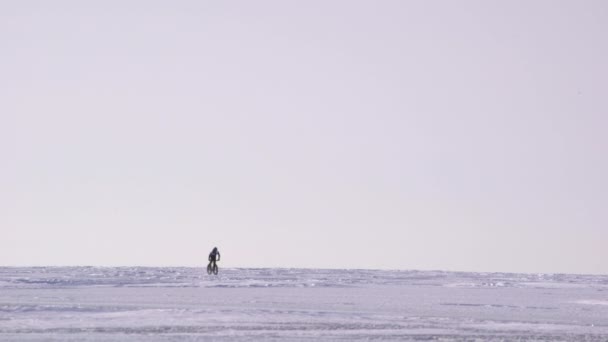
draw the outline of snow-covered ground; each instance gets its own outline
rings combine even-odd
[[[0,341],[39,341],[150,341],[212,340],[217,341],[250,340],[352,340],[527,341],[608,341],[608,276],[540,274],[468,273],[429,271],[321,270],[303,269],[220,269],[219,276],[207,276],[202,268],[108,268],[86,267],[18,268],[0,267]]]

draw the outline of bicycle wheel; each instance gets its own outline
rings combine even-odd
[[[217,275],[219,270],[217,265],[214,265],[213,268],[213,272],[216,276]]]
[[[213,271],[212,266],[210,263],[207,267],[207,272],[210,276],[211,275]]]

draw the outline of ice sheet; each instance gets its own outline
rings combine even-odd
[[[50,267],[46,268],[0,268],[0,340],[43,341],[82,341],[197,340],[204,339],[224,341],[251,340],[399,340],[493,341],[512,340],[539,341],[608,341],[608,276],[545,274],[463,273],[427,271],[329,270],[299,269],[220,269],[220,276],[207,276],[202,268],[146,268]]]

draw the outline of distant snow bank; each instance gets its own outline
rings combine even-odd
[[[307,287],[352,287],[370,285],[427,285],[460,288],[572,288],[593,286],[608,287],[608,276],[588,275],[542,274],[488,273],[428,271],[349,270],[317,269],[264,269],[260,268],[220,269],[219,276],[208,276],[203,268],[170,267],[0,267],[0,288],[65,288],[86,286],[91,287],[207,287],[230,288]]]

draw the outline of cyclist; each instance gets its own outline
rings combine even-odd
[[[220,254],[217,248],[218,247],[214,247],[210,254],[208,258],[209,262],[208,268],[212,267],[215,268],[217,267],[216,262],[216,261],[220,261]]]

